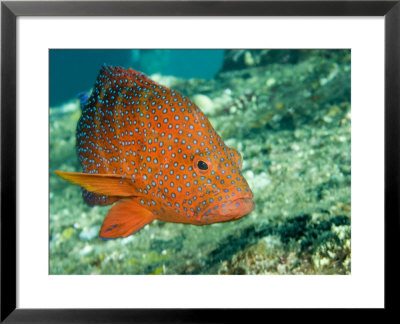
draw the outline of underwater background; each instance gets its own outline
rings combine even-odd
[[[49,224],[50,274],[351,274],[351,54],[350,50],[316,50],[140,50],[49,50],[50,70],[50,151],[50,220]],[[59,178],[53,171],[57,170],[81,172],[75,148],[75,134],[77,122],[80,116],[79,93],[91,91],[103,63],[142,71],[155,81],[178,91],[192,100],[200,107],[227,145],[237,149],[243,157],[243,173],[253,192],[256,209],[248,215],[236,221],[200,226],[154,221],[139,232],[126,238],[104,241],[98,235],[102,222],[110,207],[89,207],[82,199],[80,187]]]

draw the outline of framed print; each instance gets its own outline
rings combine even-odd
[[[9,323],[29,321],[105,322],[234,321],[239,312],[253,317],[270,308],[393,308],[392,292],[396,278],[392,265],[398,241],[399,87],[399,1],[130,1],[122,2],[6,1],[2,3],[1,186],[1,320]]]

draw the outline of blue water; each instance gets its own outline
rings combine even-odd
[[[110,49],[53,49],[49,51],[50,69],[50,106],[53,107],[57,106],[72,98],[81,92],[90,90],[103,63],[120,66],[127,68],[131,67],[147,74],[159,73],[165,75],[172,75],[178,77],[187,79],[192,78],[212,79],[222,66],[224,50],[192,50],[160,49],[142,50],[136,49],[132,50],[124,49],[120,50]]]

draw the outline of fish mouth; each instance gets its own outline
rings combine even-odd
[[[234,200],[227,201],[216,204],[207,209],[201,216],[200,218],[203,222],[208,223],[221,222],[233,220],[240,218],[250,213],[255,207],[253,200],[252,195],[240,197]]]

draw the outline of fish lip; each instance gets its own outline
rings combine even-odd
[[[238,197],[233,200],[225,200],[217,202],[209,207],[205,209],[205,211],[197,215],[197,220],[204,220],[204,218],[211,218],[210,223],[216,222],[220,222],[232,220],[240,218],[248,214],[253,210],[254,210],[255,206],[252,193]],[[223,204],[227,204],[228,209],[233,205],[239,201],[243,201],[245,209],[238,209],[236,214],[234,208],[231,213],[221,213],[220,210],[215,210],[214,208]],[[210,210],[212,211],[208,215],[204,215]],[[215,217],[215,219],[211,219]]]

